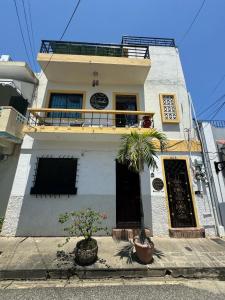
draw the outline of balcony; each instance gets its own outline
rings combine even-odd
[[[10,106],[1,106],[0,109],[0,142],[4,147],[4,142],[20,143],[22,142],[23,134],[23,129],[24,125],[27,121],[27,119],[20,113],[14,108]]]
[[[43,40],[40,51],[38,55],[38,61],[43,71],[48,79],[53,81],[70,83],[74,82],[79,83],[91,83],[93,79],[93,72],[97,72],[99,75],[99,82],[102,84],[143,84],[146,78],[150,68],[150,63],[149,48],[147,45],[101,44],[70,42],[54,41],[49,41]]]
[[[29,114],[27,126],[24,127],[24,132],[29,135],[38,139],[47,140],[60,139],[73,141],[75,137],[90,141],[92,138],[93,142],[97,138],[101,139],[105,141],[119,140],[121,134],[129,133],[133,130],[137,130],[140,132],[145,132],[154,128],[154,123],[153,119],[154,113],[142,111],[97,110],[83,109],[61,109],[45,108],[33,109],[28,109]]]

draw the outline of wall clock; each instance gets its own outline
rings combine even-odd
[[[108,105],[109,101],[108,97],[103,93],[96,93],[92,95],[90,99],[90,103],[93,108],[101,110],[101,109],[105,109]]]

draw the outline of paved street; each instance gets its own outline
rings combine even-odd
[[[111,280],[87,281],[73,280],[69,282],[68,281],[26,282],[0,282],[0,300],[15,300],[19,299],[28,300],[40,300],[53,300],[88,299],[160,299],[189,299],[187,300],[196,299],[200,300],[213,299],[225,299],[225,285],[223,281],[210,280],[161,280],[146,279],[133,280],[131,279],[127,280],[120,279],[116,280]]]

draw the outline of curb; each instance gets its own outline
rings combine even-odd
[[[189,278],[202,279],[206,278],[221,279],[225,279],[225,267],[205,268],[190,268],[184,267],[182,268],[151,268],[141,269],[136,268],[122,269],[102,269],[84,268],[80,269],[76,268],[66,269],[51,269],[47,270],[43,269],[36,269],[30,270],[26,269],[22,270],[0,270],[0,280],[37,280],[60,279],[69,279],[75,277],[81,279],[92,279],[115,278],[136,278],[159,277],[163,278],[169,276],[172,278]]]

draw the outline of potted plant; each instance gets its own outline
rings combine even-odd
[[[153,168],[153,170],[158,167],[156,161],[158,148],[155,142],[159,141],[161,150],[165,147],[167,140],[165,135],[161,133],[156,130],[151,130],[146,133],[138,133],[137,131],[133,131],[129,134],[123,135],[121,139],[121,145],[117,157],[118,162],[127,165],[129,169],[133,170],[139,174],[144,171],[144,165],[146,164],[149,168]],[[140,186],[140,204],[141,226],[141,230],[139,236],[134,237],[134,242],[137,258],[143,263],[149,263],[152,261],[152,257],[154,249],[154,245],[150,238],[146,237],[145,230],[144,215],[142,198],[141,189],[141,183]]]
[[[64,231],[68,232],[68,236],[63,246],[67,243],[72,236],[83,236],[83,239],[79,241],[76,245],[75,250],[75,260],[77,264],[82,265],[88,265],[94,263],[97,259],[98,248],[97,241],[91,237],[92,235],[98,232],[103,231],[107,232],[107,227],[102,225],[102,221],[108,217],[105,213],[101,213],[91,209],[82,209],[84,210],[70,212],[70,213],[67,212],[59,216],[59,222],[62,224],[66,223],[68,225],[64,229]]]

